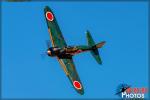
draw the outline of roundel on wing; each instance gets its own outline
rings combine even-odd
[[[81,89],[82,87],[80,82],[76,81],[74,81],[73,84],[76,89]]]
[[[50,12],[46,12],[46,19],[49,21],[53,21],[54,19],[54,17],[52,13]]]

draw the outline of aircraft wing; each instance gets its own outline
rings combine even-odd
[[[47,5],[44,10],[44,13],[48,28],[48,31],[50,35],[50,37],[52,44],[53,47],[60,47],[61,48],[67,46],[66,41],[65,43],[64,37],[63,37],[59,27],[57,23],[56,19],[51,9],[50,9]]]
[[[81,95],[85,93],[84,92],[83,86],[80,80],[77,72],[75,68],[74,63],[72,58],[70,59],[59,59],[58,57],[58,60],[65,72],[71,83],[77,92],[81,94]]]

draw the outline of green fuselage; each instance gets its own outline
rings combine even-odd
[[[92,49],[92,47],[86,46],[69,46],[61,48],[57,47],[52,47],[47,50],[48,55],[53,57],[56,56],[60,58],[67,58],[71,57],[76,54],[78,54],[82,52],[88,51]]]

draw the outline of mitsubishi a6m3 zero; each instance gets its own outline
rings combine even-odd
[[[75,90],[80,94],[84,94],[84,91],[83,86],[78,75],[75,67],[73,61],[72,57],[77,54],[88,51],[90,51],[92,55],[99,64],[102,64],[101,57],[100,59],[99,53],[97,48],[101,48],[105,43],[105,41],[101,42],[97,44],[96,45],[92,38],[88,30],[87,32],[87,36],[88,46],[84,45],[74,46],[67,46],[67,45],[62,34],[58,25],[55,17],[51,9],[47,6],[44,9],[44,13],[48,28],[48,31],[50,36],[51,44],[52,42],[52,46],[51,48],[48,44],[48,48],[46,53],[47,55],[52,57],[56,57],[61,65],[65,73],[69,79]]]

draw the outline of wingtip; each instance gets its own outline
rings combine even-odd
[[[47,5],[46,4],[45,8],[49,8],[49,9],[51,8]]]
[[[51,8],[49,6],[45,6],[44,9],[46,11],[51,11],[52,12]]]
[[[77,92],[81,95],[84,95],[84,90],[82,90],[80,91]]]
[[[98,62],[99,65],[102,65],[102,62]]]
[[[49,6],[45,6],[44,8],[45,10],[49,8]]]

